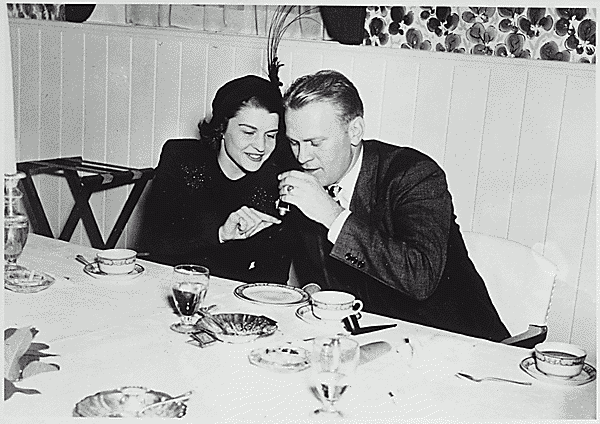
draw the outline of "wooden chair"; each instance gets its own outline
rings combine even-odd
[[[530,348],[546,339],[547,331],[547,319],[550,308],[557,270],[556,266],[547,259],[530,248],[514,241],[474,232],[463,232],[463,236],[469,255],[477,270],[485,282],[492,301],[504,323],[512,336],[501,343]]]

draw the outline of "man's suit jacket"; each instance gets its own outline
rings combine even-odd
[[[438,328],[482,338],[499,341],[509,336],[491,301],[484,283],[470,260],[454,214],[451,196],[448,190],[444,172],[431,158],[411,148],[394,146],[371,140],[363,142],[363,161],[350,206],[351,214],[345,223],[334,246],[327,239],[327,228],[305,217],[299,210],[291,216],[300,233],[302,247],[294,260],[294,267],[300,283],[316,282],[326,289],[348,291],[363,300],[366,311]]]

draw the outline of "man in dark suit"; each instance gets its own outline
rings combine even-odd
[[[510,336],[493,306],[484,283],[470,260],[454,215],[452,201],[442,169],[428,156],[409,147],[399,147],[372,140],[363,141],[364,128],[363,105],[357,90],[346,77],[336,71],[322,71],[315,74],[298,78],[289,88],[284,96],[286,133],[301,170],[292,170],[279,175],[280,199],[298,207],[289,216],[300,232],[302,249],[294,260],[294,267],[299,283],[317,282],[325,289],[348,291],[363,301],[367,311],[425,325],[495,341],[499,341]]]

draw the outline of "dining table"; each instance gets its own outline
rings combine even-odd
[[[43,418],[66,420],[73,416],[75,405],[84,398],[99,392],[129,386],[145,387],[175,396],[192,390],[182,421],[198,422],[314,422],[311,413],[322,404],[310,387],[310,369],[293,372],[281,372],[256,366],[248,360],[250,352],[263,348],[289,346],[311,350],[312,338],[346,330],[341,326],[300,319],[297,305],[252,302],[235,295],[235,289],[245,283],[211,275],[204,305],[216,305],[212,313],[243,313],[269,317],[278,323],[274,334],[244,343],[217,342],[201,348],[189,335],[172,331],[169,326],[181,318],[172,303],[171,287],[173,267],[137,259],[144,272],[132,279],[99,278],[84,272],[84,265],[74,259],[79,254],[93,261],[98,249],[31,233],[18,263],[28,268],[54,277],[55,283],[41,292],[25,294],[4,290],[4,328],[35,327],[38,332],[33,340],[48,345],[46,352],[53,355],[39,360],[59,365],[59,370],[37,374],[14,383],[17,387],[36,389],[40,394],[14,393],[3,405],[6,422],[41,422]],[[350,337],[362,345],[376,341],[385,341],[392,347],[388,352],[358,367],[354,382],[337,404],[347,420],[359,422],[398,422],[413,419],[465,420],[596,419],[596,379],[580,385],[563,384],[553,379],[535,377],[524,371],[519,364],[532,356],[532,350],[501,344],[361,311],[360,326],[396,323],[396,327]],[[479,377],[494,376],[530,383],[525,385],[494,381],[473,382],[456,376],[460,372]]]

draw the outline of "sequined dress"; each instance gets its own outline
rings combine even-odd
[[[247,174],[239,180],[230,180],[222,172],[217,161],[217,153],[197,139],[176,139],[165,142],[146,204],[143,228],[142,245],[150,254],[149,260],[171,265],[183,263],[195,263],[208,266],[212,275],[248,282],[264,281],[282,283],[287,281],[290,259],[289,230],[284,223],[270,227],[247,239],[220,243],[218,239],[218,229],[226,220],[230,213],[244,205],[278,217],[274,202],[278,197],[278,184],[277,175],[284,170],[270,159],[256,172]]]

